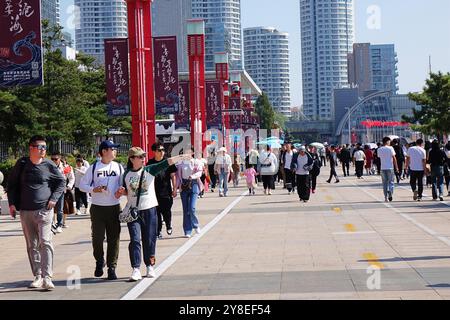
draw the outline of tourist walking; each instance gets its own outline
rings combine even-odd
[[[17,161],[9,176],[8,183],[8,198],[10,214],[14,219],[20,210],[20,219],[26,243],[29,262],[35,280],[30,284],[30,288],[38,288],[42,287],[47,290],[51,290],[55,288],[52,282],[53,272],[54,250],[52,242],[52,223],[54,214],[53,210],[58,200],[64,195],[66,180],[55,164],[45,158],[47,147],[45,138],[36,134],[29,141],[29,157],[23,157]]]
[[[391,140],[389,137],[383,137],[383,146],[379,148],[377,153],[380,160],[380,172],[382,179],[385,202],[393,201],[394,185],[394,176],[398,171],[398,166],[396,158],[396,153],[393,147],[390,146]]]
[[[396,154],[396,158],[398,167],[398,171],[396,171],[396,176],[397,184],[399,184],[402,179],[403,170],[404,166],[405,158],[402,146],[400,144],[398,139],[393,139],[391,143],[392,148],[393,147]]]
[[[122,186],[124,170],[121,164],[115,161],[119,145],[115,144],[111,141],[106,140],[101,143],[99,147],[99,152],[100,160],[96,161],[86,172],[80,183],[80,190],[91,194],[92,203],[90,208],[93,254],[96,261],[96,265],[94,273],[94,277],[101,277],[104,273],[103,268],[105,267],[104,250],[103,246],[106,233],[107,247],[106,264],[108,268],[108,280],[117,280],[116,269],[119,252],[120,234],[121,229],[119,220],[120,206],[119,199],[115,197],[116,192]]]
[[[431,149],[428,155],[427,163],[430,164],[432,185],[432,194],[433,200],[437,200],[438,196],[440,201],[444,200],[443,196],[444,182],[444,166],[447,161],[447,156],[445,152],[441,149],[438,140],[434,140],[431,145]]]
[[[79,189],[80,184],[81,180],[86,173],[88,169],[84,164],[82,159],[77,157],[76,161],[76,165],[74,169],[75,181],[74,188],[75,186],[75,195],[76,211],[76,215],[85,214],[87,214],[88,207],[87,194]],[[82,203],[84,205],[84,209],[85,210],[81,211],[81,207]]]
[[[354,149],[353,158],[353,163],[355,167],[356,174],[358,179],[362,179],[363,174],[363,170],[365,162],[366,157],[361,147],[361,144],[358,143],[355,150]]]
[[[337,161],[337,156],[336,149],[334,145],[333,144],[330,148],[329,162],[330,166],[330,174],[329,179],[325,182],[330,183],[333,176],[335,177],[335,183],[339,183],[340,181],[336,171]]]
[[[260,173],[262,177],[264,190],[264,194],[272,195],[272,190],[275,190],[274,176],[278,171],[278,160],[276,156],[272,151],[271,145],[267,145],[266,152],[261,153],[260,160],[261,166]]]
[[[249,196],[254,195],[255,195],[255,190],[257,185],[256,181],[256,177],[258,174],[254,168],[254,165],[251,164],[250,163],[244,173],[246,180],[247,186],[249,190]]]
[[[232,161],[230,155],[228,155],[225,147],[221,147],[218,152],[218,157],[217,155],[214,169],[215,173],[219,178],[219,197],[226,197],[228,192],[228,182],[229,176],[232,170]]]
[[[115,194],[117,200],[123,195],[127,195],[127,203],[123,211],[125,213],[129,212],[130,208],[137,207],[138,211],[137,219],[127,223],[130,237],[129,250],[129,254],[132,270],[130,281],[136,281],[142,278],[140,270],[142,258],[142,250],[146,269],[146,277],[156,277],[154,268],[156,261],[156,245],[158,228],[157,207],[167,203],[159,203],[160,199],[164,199],[164,194],[169,191],[167,185],[172,181],[170,175],[173,170],[175,163],[187,158],[186,155],[176,156],[168,159],[164,159],[160,143],[156,143],[152,145],[152,150],[156,151],[155,157],[150,160],[151,164],[144,166],[146,154],[140,147],[133,147],[129,149],[127,168],[123,176],[123,185],[119,188]],[[158,175],[160,180],[164,180],[164,185],[158,184],[159,190],[156,189],[156,182]],[[165,181],[168,175],[170,181]],[[158,197],[158,191],[162,193]]]
[[[426,153],[423,147],[424,140],[420,138],[416,140],[416,145],[409,148],[407,153],[406,162],[406,166],[410,171],[410,185],[413,192],[413,200],[421,201],[423,194],[423,180],[426,167]]]
[[[282,159],[283,168],[285,179],[285,185],[287,189],[289,194],[293,193],[294,187],[294,182],[295,174],[291,169],[291,165],[294,154],[290,143],[286,143],[285,146],[285,150],[283,154]]]
[[[373,151],[371,150],[369,145],[365,145],[364,148],[364,152],[366,160],[365,163],[366,174],[368,175],[372,175],[372,169],[373,155]]]
[[[343,145],[339,155],[339,159],[342,165],[343,172],[344,176],[345,177],[350,175],[349,170],[350,166],[351,158],[350,150],[344,145]]]
[[[313,159],[308,152],[306,152],[306,147],[302,146],[298,149],[298,153],[294,154],[291,165],[291,170],[295,171],[297,182],[297,190],[300,201],[308,202],[310,197],[310,172],[312,168],[313,163]]]
[[[204,187],[200,179],[203,172],[203,163],[198,159],[192,157],[194,150],[192,150],[192,154],[181,162],[177,164],[177,185],[179,189],[181,197],[183,210],[183,228],[185,237],[189,238],[192,236],[192,232],[194,229],[198,235],[201,231],[199,221],[196,209],[196,205],[198,196]],[[216,161],[216,166],[223,161],[218,159]],[[226,176],[223,174],[222,178]],[[220,191],[220,184],[219,189]]]
[[[167,234],[171,235],[173,231],[172,226],[172,212],[173,200],[177,195],[177,187],[176,176],[177,170],[176,166],[173,164],[161,170],[158,173],[154,174],[154,188],[158,204],[156,209],[157,215],[157,232],[158,238],[162,238],[162,224],[164,220]],[[152,145],[151,149],[154,153],[154,157],[147,162],[147,166],[158,164],[166,161],[164,144],[157,142]]]

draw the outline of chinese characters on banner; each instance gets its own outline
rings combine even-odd
[[[222,90],[220,81],[213,80],[215,81],[206,81],[206,117],[207,129],[215,129],[222,130],[222,95],[223,97]]]
[[[175,115],[175,128],[178,129],[183,129],[188,130],[189,128],[189,111],[190,107],[189,90],[189,82],[187,81],[180,81],[179,84],[179,94],[180,108],[179,113]]]
[[[41,32],[40,0],[1,0],[0,27],[0,88],[30,85],[43,85],[42,45]]]
[[[155,87],[155,98],[156,108],[155,113],[158,115],[162,115],[179,114],[178,76],[177,59],[177,45],[175,36],[169,37],[153,37],[154,59],[154,69],[155,75],[154,79]]]
[[[244,114],[242,116],[242,129],[245,131],[249,129],[254,128],[254,119],[252,116],[252,114],[251,109],[246,108],[248,109],[243,109]]]
[[[241,115],[239,114],[230,114],[229,118],[230,120],[230,129],[232,129],[236,130],[241,128]],[[239,97],[231,97],[229,100],[229,109],[234,110],[242,110],[241,107],[241,102]]]
[[[107,97],[107,110],[108,116],[126,116],[130,115],[129,81],[128,64],[128,40],[125,38],[118,38],[114,39],[105,39],[104,45],[105,51],[105,68]]]

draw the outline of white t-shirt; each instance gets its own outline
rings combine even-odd
[[[389,170],[394,169],[393,156],[397,155],[396,154],[393,147],[391,146],[385,146],[378,148],[377,153],[377,154],[380,159],[381,165],[381,170]]]
[[[284,168],[289,169],[290,169],[293,156],[293,152],[291,149],[290,153],[286,152],[285,155],[285,161]]]
[[[260,174],[263,175],[274,175],[278,170],[278,160],[276,156],[271,152],[270,153],[264,152],[260,157],[261,165]],[[271,166],[266,166],[269,165]]]
[[[79,187],[81,191],[91,193],[92,204],[100,206],[111,206],[119,204],[121,202],[114,195],[117,190],[121,186],[122,178],[124,171],[123,167],[118,162],[113,161],[105,165],[102,161],[97,161],[94,174],[93,184],[91,187],[92,175],[92,168],[88,168],[85,175],[81,180]],[[106,186],[106,190],[100,193],[94,193],[93,189],[100,186]]]
[[[305,153],[304,157],[299,154],[297,160],[297,165],[296,174],[299,175],[309,175],[309,171],[305,170],[304,167],[308,162],[308,157]]]
[[[358,150],[356,151],[355,151],[354,155],[355,161],[364,161],[366,157],[365,156],[364,152],[362,150]]]
[[[145,171],[141,187],[141,193],[138,210],[146,210],[158,206],[158,203],[155,190],[154,183],[154,176],[149,173]],[[125,213],[130,206],[136,206],[137,198],[137,191],[139,187],[139,183],[143,168],[139,170],[137,171],[129,171],[124,178],[127,191],[127,204],[124,209]]]
[[[412,171],[424,171],[423,160],[426,159],[426,152],[424,148],[417,146],[409,147],[407,155],[410,159],[409,166]]]

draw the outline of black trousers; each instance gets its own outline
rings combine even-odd
[[[169,196],[170,197],[162,197],[157,199],[158,201],[157,213],[158,219],[158,234],[161,232],[162,228],[162,220],[164,220],[167,229],[171,228],[172,213],[171,210],[173,203],[173,198]]]
[[[296,175],[297,181],[297,191],[300,199],[303,200],[309,200],[310,196],[310,176],[308,175]]]
[[[83,192],[78,188],[75,188],[75,196],[76,208],[78,211],[81,207],[81,205],[82,203],[85,207],[86,209],[88,206],[87,197],[87,193]]]
[[[416,184],[417,186],[418,190],[418,195],[421,199],[423,191],[423,183],[424,171],[415,171],[411,170],[410,173],[410,184],[413,192],[416,191]]]
[[[403,173],[403,162],[398,161],[397,163],[398,165],[398,172],[396,172],[396,177],[397,183],[400,183],[400,179]]]
[[[355,161],[355,166],[356,174],[359,179],[360,176],[361,178],[363,174],[364,162],[364,161]]]
[[[272,175],[262,175],[263,186],[266,191],[266,189],[270,189],[274,190],[275,189],[274,180],[274,176]]]
[[[316,189],[317,181],[317,179],[318,175],[311,174],[310,176],[311,180],[311,189],[314,190]]]
[[[348,176],[350,175],[349,172],[350,162],[348,161],[343,161],[342,163],[342,167],[344,175],[344,176]]]
[[[332,165],[330,168],[330,175],[328,181],[331,181],[332,177],[334,176],[337,182],[337,180],[339,180],[338,176],[336,172],[335,165]]]
[[[210,188],[214,189],[216,187],[217,179],[217,178],[214,171],[214,165],[208,165],[209,177],[210,175],[211,183]]]
[[[294,182],[295,174],[289,169],[284,168],[285,175],[286,179],[286,182],[285,180],[287,190],[290,192],[292,191],[294,186]]]

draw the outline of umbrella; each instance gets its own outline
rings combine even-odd
[[[367,143],[364,145],[368,145],[370,149],[374,149],[378,148],[377,144],[373,143]]]
[[[281,144],[276,141],[265,140],[265,141],[258,142],[257,144],[260,145],[268,145],[272,148],[280,148],[282,147]]]
[[[321,143],[317,142],[316,142],[309,144],[309,145],[314,147],[318,149],[321,149],[326,147]]]
[[[297,149],[298,149],[303,145],[299,143],[295,143],[293,146]]]
[[[268,141],[275,141],[281,144],[285,143],[284,142],[284,140],[280,138],[275,136],[270,136],[272,137],[269,137],[265,140]]]

